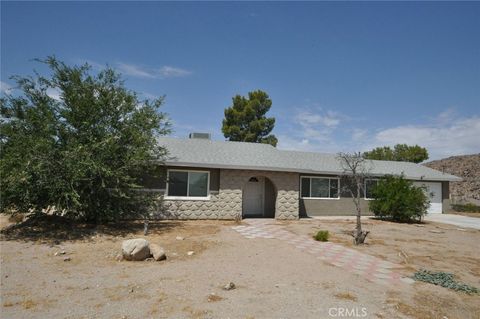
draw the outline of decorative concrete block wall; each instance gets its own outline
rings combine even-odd
[[[238,216],[242,216],[242,189],[251,177],[255,177],[264,176],[271,180],[275,187],[277,195],[275,206],[275,217],[278,219],[299,219],[299,173],[259,171],[254,171],[223,169],[220,172],[220,184],[218,194],[211,193],[211,199],[207,201],[185,200],[165,200],[158,214],[158,218],[183,219],[234,219]]]

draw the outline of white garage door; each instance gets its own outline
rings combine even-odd
[[[414,185],[418,186],[422,186],[426,188],[427,195],[430,200],[430,206],[427,213],[431,214],[438,213],[442,213],[442,187],[441,183],[437,182],[414,182]]]

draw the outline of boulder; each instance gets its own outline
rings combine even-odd
[[[122,254],[124,259],[127,260],[140,261],[144,260],[150,256],[150,252],[149,243],[147,240],[139,238],[140,239],[134,239],[126,240],[122,242]]]
[[[166,259],[166,255],[164,249],[158,245],[153,243],[149,245],[150,250],[151,254],[152,254],[155,261],[159,261],[164,260]]]
[[[222,288],[225,290],[232,290],[236,288],[235,284],[232,282],[230,282]]]

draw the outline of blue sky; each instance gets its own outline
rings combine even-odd
[[[327,152],[367,150],[375,146],[399,143],[418,144],[428,148],[432,158],[480,152],[480,3],[409,3],[349,3],[345,2],[295,3],[229,3],[89,2],[83,3],[55,2],[1,2],[1,71],[2,91],[12,90],[13,83],[8,76],[15,74],[31,74],[33,68],[43,71],[32,59],[53,54],[69,63],[89,62],[95,67],[107,64],[119,70],[125,77],[127,86],[147,97],[166,95],[165,110],[174,122],[174,136],[185,137],[192,131],[211,132],[215,139],[222,139],[221,126],[224,108],[230,106],[232,96],[256,89],[266,90],[274,101],[269,115],[276,117],[276,126],[273,132],[279,139],[279,148]]]

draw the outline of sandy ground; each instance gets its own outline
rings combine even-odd
[[[53,236],[41,236],[44,229],[33,227],[27,232],[14,232],[1,237],[1,318],[338,318],[340,309],[353,311],[362,318],[480,318],[480,296],[472,296],[424,283],[391,287],[371,283],[359,276],[322,262],[290,245],[274,239],[247,239],[231,229],[233,222],[204,221],[182,222],[162,222],[152,225],[150,234],[144,238],[164,246],[168,257],[166,261],[158,262],[149,261],[139,262],[117,261],[116,257],[120,250],[121,241],[127,238],[143,237],[140,224],[121,228],[80,229],[76,227],[66,234],[65,230],[52,227]],[[425,267],[429,269],[451,271],[470,284],[480,286],[480,261],[478,251],[480,231],[458,231],[453,227],[434,225],[418,226],[367,220],[370,243],[357,249],[403,265],[401,272],[410,275],[414,269]],[[311,234],[317,229],[328,229],[333,235],[331,241],[350,245],[351,240],[343,232],[352,227],[352,221],[333,221],[304,220],[292,222],[278,222],[294,232]],[[221,287],[231,281],[236,284],[237,289],[226,291]],[[408,262],[398,255],[400,249],[408,256]],[[192,256],[187,256],[187,251],[195,251]],[[176,236],[184,236],[185,240],[177,240]],[[54,255],[65,250],[65,255]],[[432,234],[429,230],[441,231]]]

